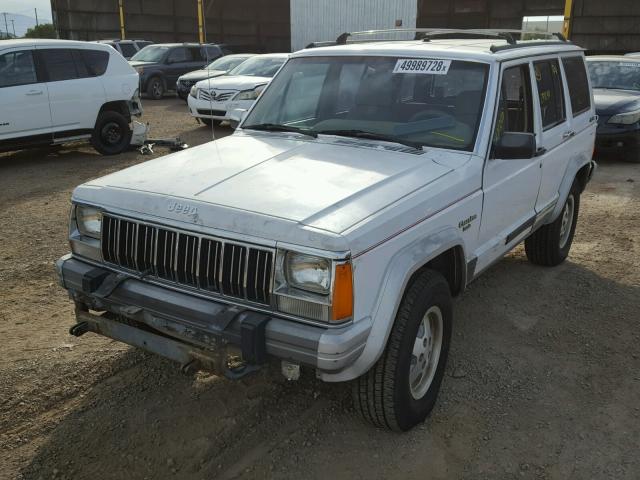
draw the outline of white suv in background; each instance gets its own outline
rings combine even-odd
[[[217,125],[226,120],[236,121],[240,118],[232,115],[233,110],[244,111],[249,109],[264,88],[288,58],[289,54],[265,54],[253,56],[244,62],[224,76],[200,81],[192,87],[188,99],[189,113],[207,125]]]
[[[90,140],[96,150],[104,155],[118,154],[129,147],[131,136],[131,116],[140,116],[142,112],[138,94],[138,74],[118,52],[109,46],[97,43],[59,40],[25,40],[0,41],[0,151],[16,150],[31,147],[51,145],[86,139]]]

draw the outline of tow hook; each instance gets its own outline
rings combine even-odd
[[[74,325],[69,329],[69,333],[74,336],[79,337],[89,331],[89,326],[88,322],[84,321],[81,322]]]

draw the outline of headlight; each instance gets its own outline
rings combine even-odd
[[[98,239],[100,238],[102,221],[102,216],[101,211],[92,207],[77,205],[76,208],[76,219],[79,232],[82,235]]]
[[[333,322],[338,323],[346,321],[353,317],[353,289],[352,268],[350,260],[335,260],[312,254],[278,249],[275,268],[275,284],[274,293],[276,297],[276,305],[279,311],[299,317],[329,323]]]
[[[325,295],[329,293],[331,281],[331,262],[327,259],[315,256],[293,252],[287,252],[284,264],[286,280],[290,286],[304,290]]]
[[[139,75],[142,75],[144,71],[144,68],[142,67],[135,67],[135,69]]]
[[[191,87],[190,92],[190,96],[194,97],[192,98],[197,98],[198,93],[198,89],[195,84],[194,86]]]
[[[615,124],[630,125],[640,122],[640,111],[633,111],[631,112],[623,113],[612,116],[607,123],[611,124]]]
[[[260,94],[264,89],[266,85],[262,85],[250,90],[242,91],[235,96],[234,100],[253,100],[257,99]]]

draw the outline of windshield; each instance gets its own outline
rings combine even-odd
[[[155,62],[160,62],[163,58],[165,54],[169,49],[169,47],[163,46],[155,46],[151,45],[144,48],[135,54],[131,59],[132,61]]]
[[[402,143],[466,150],[473,149],[483,107],[487,79],[488,65],[480,63],[452,60],[408,59],[385,57],[311,57],[291,59],[271,83],[244,122],[243,128],[261,125],[285,127],[309,134],[331,134],[385,139]]]
[[[587,62],[590,76],[593,88],[640,90],[640,62],[623,61],[591,61]]]
[[[231,75],[240,75],[266,77],[273,77],[278,70],[286,60],[286,58],[274,57],[266,57],[256,56],[247,60],[230,72],[228,73]]]
[[[242,57],[229,57],[225,56],[218,59],[209,64],[205,69],[211,70],[228,71],[233,69],[242,63],[249,58],[248,56]]]

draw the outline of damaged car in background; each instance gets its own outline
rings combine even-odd
[[[60,40],[41,40],[23,39],[0,41],[0,151],[4,151],[61,144],[81,140],[88,140],[99,153],[106,155],[118,154],[129,148],[132,134],[132,118],[143,114],[138,92],[138,74],[116,50],[105,44]]]

